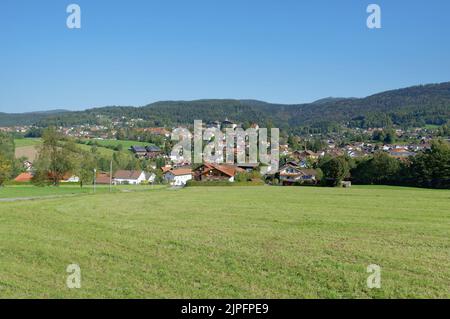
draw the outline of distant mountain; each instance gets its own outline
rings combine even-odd
[[[69,113],[71,111],[60,109],[55,109],[57,110],[39,111],[23,113],[0,113],[0,126],[28,125],[36,124],[37,122],[55,115],[61,115],[65,113]]]
[[[61,109],[56,109],[52,110],[42,111],[37,111],[30,113],[33,114],[58,114],[63,113],[70,112],[69,110]]]
[[[394,124],[406,127],[416,127],[428,124],[444,124],[450,120],[450,82],[445,83],[424,85],[389,91],[362,98],[325,98],[309,104],[296,104],[290,105],[269,103],[255,100],[215,99],[191,101],[164,101],[153,103],[143,107],[117,106],[104,107],[75,112],[64,111],[50,113],[0,114],[0,126],[11,125],[30,124],[35,123],[43,126],[52,125],[72,125],[90,123],[104,123],[113,118],[140,118],[144,120],[143,125],[166,126],[185,125],[192,124],[194,120],[199,119],[206,121],[222,120],[226,118],[237,122],[246,123],[256,122],[265,126],[269,125],[291,130],[305,126],[329,129],[344,124],[354,127],[382,127]]]
[[[355,98],[345,98],[331,97],[327,97],[329,98],[325,98],[317,100],[311,103],[311,104],[315,105],[319,104],[323,104],[333,102],[337,102],[350,99],[357,99]]]

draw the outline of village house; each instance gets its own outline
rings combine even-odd
[[[292,153],[292,156],[297,159],[300,160],[308,159],[312,160],[316,160],[319,158],[320,154],[318,154],[312,151],[308,150],[301,151],[297,150]]]
[[[171,132],[166,129],[162,127],[157,127],[153,128],[146,128],[142,129],[142,131],[150,133],[154,135],[166,137],[167,138],[171,136]]]
[[[344,149],[349,157],[354,158],[363,157],[369,154],[370,150],[364,143],[357,143],[353,144],[349,144],[344,147]]]
[[[175,167],[179,167],[190,166],[191,164],[192,163],[188,160],[190,159],[185,159],[183,155],[177,154],[171,154],[168,157]]]
[[[145,147],[141,146],[132,146],[131,148],[130,146],[130,151],[134,153],[136,157],[140,158],[141,157],[145,157],[147,155],[147,151]]]
[[[177,169],[172,169],[167,171],[163,174],[164,178],[170,185],[175,186],[184,186],[190,180],[192,180],[192,174],[193,176],[192,169],[190,168],[175,168]]]
[[[194,172],[194,176],[195,180],[200,181],[225,181],[234,182],[236,174],[246,171],[244,169],[237,166],[225,164],[218,164],[206,163],[198,167]]]
[[[80,178],[79,177],[75,175],[70,173],[66,173],[63,177],[62,181],[60,182],[67,183],[76,183],[80,182]]]
[[[407,148],[403,147],[397,147],[399,148],[394,148],[389,150],[388,152],[390,156],[397,158],[405,158],[416,155],[416,153],[409,151]]]
[[[313,169],[305,169],[290,163],[282,167],[279,171],[280,183],[285,186],[292,185],[296,183],[313,183],[313,184],[317,183],[317,171]]]
[[[308,168],[309,166],[309,164],[307,160],[302,160],[300,161],[289,161],[284,164],[294,166],[298,167],[303,168]]]
[[[336,148],[336,145],[334,140],[330,139],[328,139],[327,142],[327,146],[329,149],[333,149]]]
[[[233,123],[235,122],[230,121],[227,119],[225,119],[222,123],[222,129],[228,129],[226,128],[235,129],[237,126],[237,124]]]
[[[102,172],[98,172],[96,176],[96,184],[105,185],[109,185],[111,183],[111,179],[109,174],[107,173]]]
[[[129,170],[118,170],[113,176],[113,184],[117,185],[120,184],[126,184],[137,185],[142,183],[146,181],[149,182],[153,182],[155,178],[155,174],[147,174],[143,171]]]
[[[161,170],[163,174],[169,171],[173,168],[172,165],[166,165],[162,167],[161,166]]]
[[[218,121],[210,121],[212,122],[208,122],[206,125],[206,128],[215,128],[220,129],[221,127],[221,123]]]
[[[337,148],[332,148],[334,149],[328,149],[326,153],[327,154],[333,157],[343,156],[344,154],[345,153],[341,150]]]
[[[239,163],[235,166],[241,169],[246,171],[247,172],[251,172],[258,168],[259,166],[259,164],[257,163],[247,163],[239,164]]]
[[[145,147],[146,153],[145,157],[148,159],[153,159],[159,157],[163,153],[161,149],[159,147],[152,145]]]
[[[279,155],[286,156],[289,154],[289,148],[288,144],[280,144],[279,148],[279,152],[281,154]]]

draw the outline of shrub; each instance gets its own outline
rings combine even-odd
[[[199,181],[191,180],[187,182],[186,186],[197,186],[201,187],[210,186],[226,186],[230,187],[237,186],[260,186],[265,185],[264,182],[260,181],[250,181],[238,182],[218,181]]]

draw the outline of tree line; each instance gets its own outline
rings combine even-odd
[[[15,156],[15,146],[14,139],[13,135],[4,132],[0,132],[0,187],[4,185],[4,183],[13,177],[18,175],[26,170],[23,165],[24,158],[16,159]]]
[[[421,152],[415,156],[407,159],[398,159],[390,156],[386,153],[382,152],[378,152],[369,157],[354,160],[346,156],[336,157],[325,156],[318,162],[317,166],[323,173],[322,183],[327,186],[338,186],[344,180],[350,180],[356,184],[367,184],[390,185],[422,187],[444,189],[450,189],[450,145],[443,141],[437,140],[432,142],[431,148]]]

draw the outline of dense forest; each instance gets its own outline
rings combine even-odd
[[[0,126],[6,127],[4,126],[27,125],[31,125],[35,124],[41,120],[47,119],[52,117],[56,115],[57,116],[61,115],[69,111],[65,110],[54,110],[50,111],[37,112],[23,113],[13,113],[9,114],[0,112]],[[72,111],[68,113],[73,113]]]
[[[287,105],[267,103],[254,100],[209,100],[187,101],[168,101],[158,102],[141,107],[132,107],[114,106],[98,108],[75,112],[57,111],[45,113],[8,114],[0,113],[0,126],[34,124],[45,127],[52,125],[65,126],[81,124],[102,124],[113,118],[139,118],[145,120],[139,125],[152,126],[163,126],[170,127],[182,124],[192,124],[195,119],[208,121],[228,119],[246,124],[256,122],[261,126],[270,127],[276,126],[282,129],[289,129],[303,127],[317,127],[323,131],[331,130],[340,125],[365,128],[370,127],[388,127],[394,125],[402,127],[419,127],[429,124],[441,125],[447,123],[450,119],[450,82],[426,85],[384,92],[364,98],[329,98],[308,104]]]

